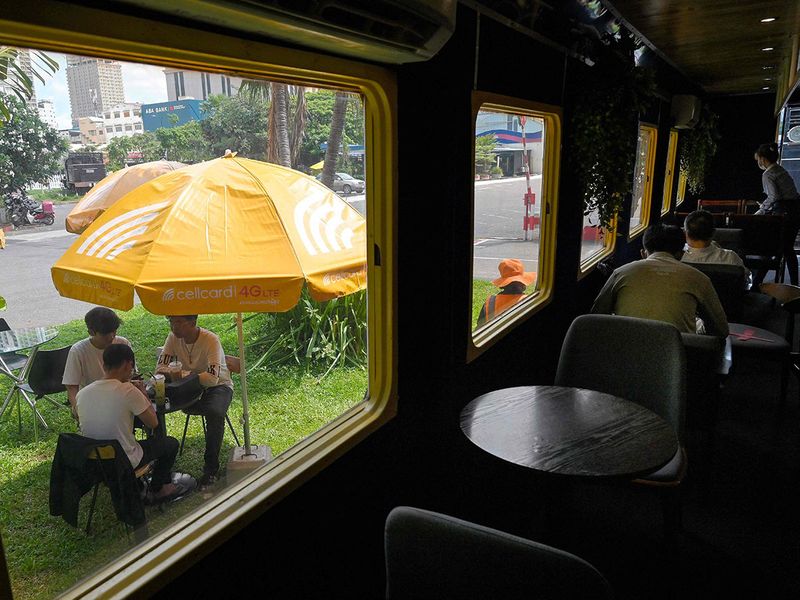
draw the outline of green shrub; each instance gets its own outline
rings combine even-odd
[[[253,354],[260,356],[253,365],[252,370],[266,363],[271,366],[293,364],[303,366],[307,369],[320,370],[324,369],[326,374],[336,366],[366,367],[367,324],[366,319],[366,292],[362,291],[322,303],[313,302],[305,288],[295,308],[283,313],[263,313],[252,315],[247,318],[262,320],[258,329],[263,334],[250,344]]]

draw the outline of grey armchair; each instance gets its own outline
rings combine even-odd
[[[391,600],[410,600],[428,598],[450,598],[462,600],[495,598],[507,600],[549,598],[563,600],[607,599],[612,597],[609,585],[600,573],[589,563],[572,554],[500,531],[442,514],[410,507],[397,507],[389,513],[385,527],[385,544],[387,583],[386,596]]]

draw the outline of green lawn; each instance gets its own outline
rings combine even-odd
[[[0,526],[16,599],[50,598],[64,590],[107,561],[128,549],[131,545],[113,514],[108,491],[101,487],[91,536],[69,526],[59,517],[50,517],[48,507],[50,466],[59,432],[74,432],[76,428],[67,410],[43,401],[38,405],[51,428],[48,432],[40,428],[40,440],[34,444],[32,414],[26,403],[22,408],[22,433],[18,429],[17,411],[8,410],[0,427]],[[320,373],[309,373],[300,367],[281,367],[274,370],[266,366],[248,374],[252,444],[268,444],[276,456],[363,399],[367,384],[367,370],[356,368],[336,369],[320,380]],[[124,321],[119,333],[130,340],[135,350],[139,369],[145,372],[152,370],[155,362],[155,348],[162,345],[168,332],[167,321],[137,307],[120,315]],[[204,441],[200,417],[193,417],[190,422],[185,453],[176,460],[175,470],[200,476]],[[161,510],[148,508],[148,524],[152,534],[208,499],[202,493],[196,493]],[[200,316],[199,324],[219,334],[227,354],[238,354],[238,343],[233,317],[229,315]],[[53,348],[71,344],[87,335],[82,319],[59,326],[59,336],[45,347]],[[242,444],[241,401],[238,376],[234,376],[236,388],[229,414]],[[168,434],[180,439],[184,423],[183,412],[167,416]],[[262,320],[260,316],[245,322],[245,340],[257,338]],[[221,463],[226,462],[234,441],[226,427]],[[89,494],[82,500],[79,524],[85,527],[90,499]],[[9,386],[4,380],[0,384],[0,400],[4,399]],[[64,393],[52,397],[60,401],[67,399]]]

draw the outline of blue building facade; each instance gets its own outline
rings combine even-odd
[[[159,128],[180,126],[189,122],[202,120],[206,117],[201,108],[201,100],[188,99],[169,102],[143,104],[141,109],[144,131],[154,131]]]

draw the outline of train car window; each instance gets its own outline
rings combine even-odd
[[[657,129],[649,125],[640,125],[639,129],[632,195],[632,202],[630,216],[629,239],[633,238],[644,231],[649,223],[651,203],[652,186],[657,138]]]
[[[609,231],[598,226],[598,214],[596,209],[583,217],[583,221],[581,237],[581,251],[579,276],[588,272],[595,265],[605,257],[613,252],[616,238],[615,231],[616,220],[613,228]]]
[[[687,177],[683,171],[679,171],[678,182],[676,194],[676,208],[684,202],[686,194],[687,181]]]
[[[470,325],[476,348],[481,346],[549,300],[554,262],[555,211],[557,194],[558,150],[560,146],[560,113],[557,108],[494,95],[477,93],[474,97],[475,120],[474,189],[474,223]]]
[[[662,206],[661,213],[663,215],[667,214],[671,208],[672,197],[677,150],[678,134],[677,130],[671,130],[669,136],[669,142],[665,168]]]
[[[85,533],[92,493],[77,503],[77,528],[47,512],[50,476],[60,432],[78,432],[69,410],[38,404],[50,426],[35,442],[32,425],[18,429],[14,418],[0,422],[0,462],[7,467],[0,477],[0,505],[3,509],[2,542],[15,598],[54,597],[73,585],[72,596],[123,597],[167,574],[170,565],[195,561],[199,548],[212,548],[392,417],[396,411],[394,357],[394,208],[395,86],[393,74],[380,68],[325,56],[207,35],[192,40],[193,50],[154,47],[149,54],[134,42],[89,36],[96,56],[79,55],[81,37],[72,32],[53,47],[61,32],[42,29],[30,35],[30,47],[41,48],[61,69],[35,92],[52,100],[54,122],[12,94],[0,94],[12,117],[0,130],[0,147],[17,179],[0,178],[0,184],[35,190],[36,198],[74,202],[108,172],[138,168],[141,186],[166,158],[198,176],[187,188],[174,177],[153,192],[152,211],[201,193],[209,213],[230,200],[260,198],[267,210],[254,205],[242,227],[272,219],[262,232],[268,241],[285,232],[285,247],[309,268],[300,298],[286,313],[271,312],[258,285],[235,289],[262,310],[245,316],[247,370],[232,376],[234,391],[216,470],[205,456],[207,429],[199,416],[190,418],[184,446],[171,471],[193,476],[202,486],[182,496],[180,487],[169,489],[174,501],[162,505],[157,493],[144,496],[146,525],[128,538],[116,515],[137,520],[123,509],[139,502],[139,488],[124,488],[136,500],[119,505],[101,484],[88,538]],[[131,342],[142,371],[155,370],[156,347],[165,343],[171,324],[140,306],[122,314],[120,333]],[[197,324],[218,334],[226,354],[239,354],[234,315],[202,314]],[[86,338],[82,314],[70,324],[44,323],[60,330],[54,348]],[[181,441],[186,414],[164,414],[167,435]],[[63,231],[52,241],[54,262],[79,238]],[[243,439],[242,382],[247,376],[250,439]],[[137,228],[119,236],[128,246],[152,219],[132,222]],[[70,159],[92,160],[91,169],[63,172]],[[328,291],[333,299],[316,301],[310,286]],[[126,128],[101,122],[126,113]],[[206,100],[201,100],[207,73],[215,73]],[[241,166],[211,171],[200,167],[235,163]],[[120,211],[135,190],[107,209]],[[106,237],[123,226],[124,211]],[[183,97],[173,95],[176,72]],[[226,222],[226,235],[243,235],[231,230],[234,219]],[[191,488],[190,478],[181,475],[177,484]],[[100,93],[89,85],[92,78],[101,80]],[[0,392],[5,398],[10,382],[5,377]],[[36,166],[26,158],[32,154],[43,157]],[[243,458],[246,442],[253,454]]]

